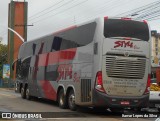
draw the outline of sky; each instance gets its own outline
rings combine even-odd
[[[134,10],[141,7],[152,3],[157,1],[159,0],[106,0],[24,0],[28,2],[28,25],[32,24],[35,26],[32,26],[28,27],[28,33],[27,37],[29,41],[54,32],[73,25],[79,24],[84,22],[98,17],[111,16],[119,16],[128,11]],[[0,0],[0,39],[2,36],[3,40],[2,43],[7,44],[7,40],[8,12],[8,5],[10,1],[11,0]],[[147,21],[150,25],[151,30],[156,30],[160,33],[160,18],[152,21]],[[12,0],[15,1],[24,1],[22,0]]]

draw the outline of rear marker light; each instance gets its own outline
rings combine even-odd
[[[145,20],[142,21],[146,24],[147,24],[147,21]]]
[[[108,16],[106,16],[105,15],[104,20],[108,20]]]
[[[131,20],[131,18],[120,18],[123,20]]]

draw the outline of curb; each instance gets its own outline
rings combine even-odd
[[[15,90],[15,88],[0,88],[0,90]]]

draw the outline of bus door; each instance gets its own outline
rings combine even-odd
[[[37,74],[38,68],[39,67],[35,66],[36,62],[37,58],[36,60],[37,56],[32,56],[31,60],[31,64],[30,65],[28,78],[29,88],[31,92],[31,95],[36,96],[38,96],[38,89],[37,78]]]

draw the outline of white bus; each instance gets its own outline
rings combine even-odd
[[[32,97],[38,97],[45,98],[59,102],[59,107],[64,108],[68,107],[72,110],[76,110],[76,106],[98,107],[114,109],[123,108],[139,108],[147,107],[149,98],[150,75],[151,71],[150,58],[150,46],[151,38],[149,26],[146,21],[138,21],[127,18],[111,18],[106,17],[102,18],[99,18],[89,22],[80,25],[76,25],[35,40],[24,43],[20,48],[17,64],[17,77],[16,90],[21,93],[22,98],[30,99]]]

